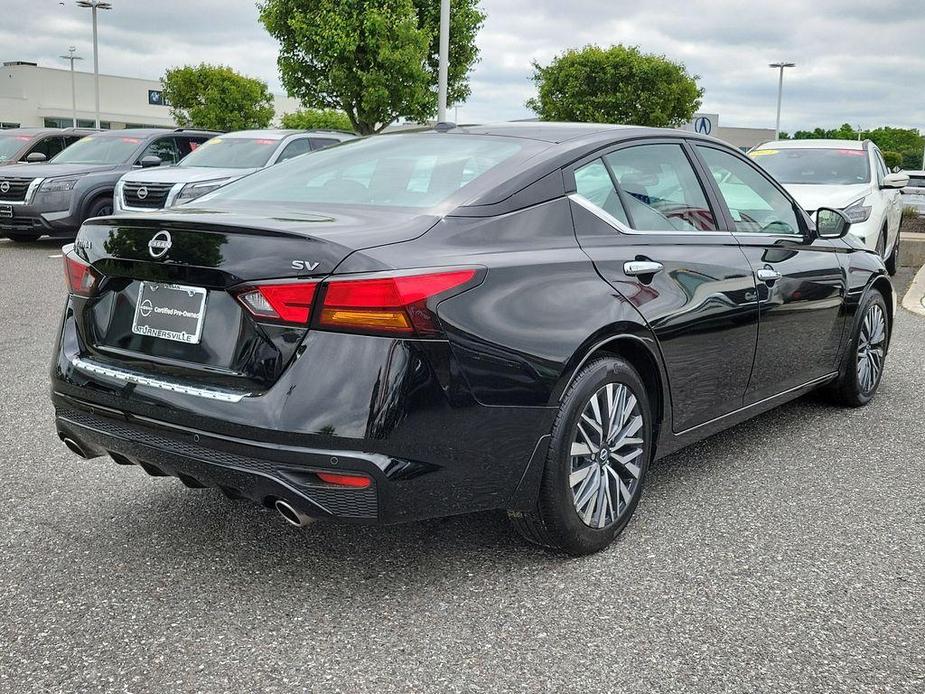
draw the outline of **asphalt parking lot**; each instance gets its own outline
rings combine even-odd
[[[883,385],[873,405],[857,411],[834,408],[815,396],[799,400],[654,464],[639,511],[620,541],[599,556],[575,560],[552,556],[518,541],[500,514],[482,514],[383,529],[317,523],[303,531],[291,529],[274,513],[209,490],[188,490],[176,479],[151,479],[138,468],[124,468],[104,459],[81,463],[55,437],[46,373],[65,290],[57,242],[14,245],[0,239],[0,500],[0,692],[278,692],[689,691],[716,692],[925,692],[925,318],[900,310]],[[896,278],[901,291],[913,275],[907,269]]]

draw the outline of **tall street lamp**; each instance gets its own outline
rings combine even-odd
[[[795,63],[789,62],[777,62],[769,65],[769,67],[779,69],[779,83],[777,107],[776,130],[775,139],[778,139],[780,135],[780,123],[781,115],[782,93],[784,69],[795,67]]]
[[[109,10],[113,8],[110,2],[102,0],[77,0],[77,6],[84,8],[91,8],[92,14],[93,50],[94,70],[95,92],[95,128],[100,129],[100,100],[99,77],[98,47],[97,28],[97,10]]]
[[[72,101],[72,125],[75,129],[77,126],[76,88],[75,81],[74,62],[83,59],[82,57],[76,55],[76,48],[72,46],[68,49],[69,55],[63,55],[59,57],[70,62],[71,81]]]
[[[448,77],[450,18],[450,0],[441,0],[440,13],[439,46],[438,79],[438,122],[446,122],[446,117],[448,82]]]

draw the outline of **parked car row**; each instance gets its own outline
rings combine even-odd
[[[301,526],[316,516],[379,525],[488,509],[506,509],[518,530],[532,542],[576,555],[599,551],[624,530],[638,505],[651,461],[812,390],[827,387],[836,401],[857,408],[873,399],[883,373],[896,300],[882,259],[849,233],[854,218],[865,235],[879,186],[888,185],[869,146],[840,147],[794,162],[783,147],[768,147],[753,160],[718,140],[688,132],[588,124],[511,123],[435,129],[365,138],[260,169],[179,206],[87,221],[64,255],[69,294],[55,350],[51,384],[58,435],[83,459],[102,456],[277,509],[290,524]],[[178,198],[188,185],[223,180],[238,151],[251,169],[260,162],[248,153],[283,148],[220,137],[190,154],[189,166],[133,171],[132,186],[156,171]],[[782,156],[778,172],[800,185],[851,185],[836,209],[797,200],[756,162]],[[215,162],[214,179],[182,177]]]
[[[200,130],[151,128],[90,132],[38,130],[6,137],[7,130],[0,134],[0,148],[7,142],[10,156],[30,161],[0,168],[0,235],[16,241],[30,241],[45,235],[72,239],[85,219],[133,210],[151,210],[190,200],[227,182],[265,166],[354,137],[342,132],[277,130],[224,134]],[[52,156],[46,163],[45,151]]]
[[[914,208],[919,215],[925,215],[925,171],[919,170],[913,170],[903,172],[909,176],[909,180],[906,186],[902,191],[903,195],[903,206]]]

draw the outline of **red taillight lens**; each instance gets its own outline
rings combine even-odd
[[[445,272],[366,279],[333,280],[325,284],[320,311],[316,319],[317,327],[341,331],[404,336],[433,337],[440,335],[439,322],[428,304],[429,300],[472,281],[476,274],[474,268]]]
[[[342,474],[318,472],[317,475],[321,480],[327,483],[342,486],[356,488],[366,488],[370,486],[371,482],[370,478],[362,475]]]
[[[69,251],[63,255],[65,270],[65,274],[68,286],[70,292],[77,295],[87,297],[91,296],[95,293],[99,277],[88,263],[85,262],[73,253],[73,251]]]
[[[311,316],[311,309],[317,286],[317,282],[300,282],[298,283],[273,283],[253,286],[249,287],[237,295],[240,302],[257,318],[298,324],[307,325]]]

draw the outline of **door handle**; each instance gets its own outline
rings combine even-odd
[[[650,261],[636,260],[634,261],[628,261],[624,263],[624,273],[629,276],[651,275],[660,271],[664,268],[660,262]]]
[[[758,279],[766,283],[772,283],[782,278],[781,273],[769,268],[759,268],[756,273]]]

